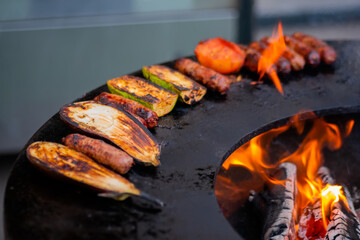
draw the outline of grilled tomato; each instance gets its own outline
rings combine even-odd
[[[226,74],[234,72],[240,70],[244,63],[246,53],[242,50],[234,43],[228,41],[218,37],[216,38],[208,39],[200,42],[197,46],[194,52],[195,52],[197,58],[201,65],[211,68],[220,73]]]

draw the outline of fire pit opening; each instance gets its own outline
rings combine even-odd
[[[360,224],[357,212],[360,212],[360,112],[358,107],[349,109],[338,109],[319,111],[315,113],[308,111],[289,118],[272,123],[250,134],[242,139],[224,156],[222,164],[217,172],[215,183],[215,194],[219,205],[224,215],[236,231],[245,239],[334,239],[340,235],[348,239],[360,239]]]

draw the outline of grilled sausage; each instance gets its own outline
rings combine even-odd
[[[132,115],[136,118],[144,125],[148,128],[152,128],[156,126],[158,122],[158,117],[156,113],[150,109],[135,101],[130,99],[128,99],[119,95],[104,92],[94,98],[94,100],[106,105],[119,109],[119,108],[124,110]]]
[[[303,69],[305,65],[305,61],[304,57],[293,50],[287,46],[286,47],[282,55],[285,58],[290,62],[292,70],[297,71],[299,71]],[[269,37],[265,37],[261,39],[261,43],[262,42],[268,45],[270,44],[270,39]]]
[[[258,64],[258,62],[261,56],[261,54],[257,51],[244,45],[240,44],[237,45],[246,53],[245,61],[244,62],[244,66],[248,69],[253,72],[257,72]]]
[[[298,32],[293,34],[293,37],[309,46],[313,48],[320,53],[321,59],[324,63],[329,64],[331,64],[335,62],[337,55],[335,50],[326,43],[314,37]]]
[[[317,51],[300,41],[290,36],[284,36],[287,46],[295,51],[304,57],[308,65],[312,66],[310,67],[315,67],[319,65],[320,63],[320,55]]]
[[[291,71],[291,65],[290,61],[283,57],[280,57],[276,62],[277,69],[278,69],[280,73],[287,74],[289,74]]]
[[[280,57],[275,63],[277,71],[280,73],[288,74],[291,70],[291,66],[290,61],[289,61],[283,57]],[[254,42],[249,45],[249,48],[252,48],[261,53],[267,48],[267,44],[266,44],[263,42]]]
[[[231,81],[229,78],[209,68],[202,66],[198,63],[186,58],[179,58],[175,63],[174,68],[186,75],[203,84],[207,87],[213,91],[216,91],[223,95],[227,92],[230,87]]]
[[[71,134],[62,139],[62,140],[65,145],[78,151],[92,158],[102,164],[110,167],[119,173],[124,174],[129,171],[133,163],[133,159],[128,154],[117,148],[109,144],[108,144],[101,140],[95,139],[79,134]]]
[[[239,47],[246,52],[246,56],[244,66],[252,72],[258,72],[258,63],[261,57],[261,53],[254,49],[250,47],[247,47],[241,44],[239,44]],[[276,66],[274,65],[270,68],[276,71],[277,71]]]
[[[105,105],[107,105],[115,108],[124,110],[130,114],[139,121],[146,127],[148,128],[146,121],[137,115],[131,112],[125,110],[122,105],[119,105],[118,102],[117,102],[112,99],[111,98],[113,97],[101,96],[100,95],[96,97],[95,96],[94,100],[99,102]],[[104,92],[100,94],[102,94],[106,93],[106,94],[108,93]],[[133,100],[128,99],[131,101]]]

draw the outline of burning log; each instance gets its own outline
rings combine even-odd
[[[322,182],[322,185],[325,187],[328,183],[329,185],[333,185],[335,184],[335,180],[331,177],[330,170],[326,167],[320,167],[317,173],[319,179],[320,178]]]
[[[322,213],[321,199],[318,199],[314,204],[310,204],[304,209],[299,222],[299,227],[297,235],[299,239],[324,239],[328,240],[343,239],[360,239],[360,223],[358,219],[349,193],[343,186],[348,205],[347,207],[344,202],[339,202],[335,203],[331,211],[330,222],[325,230],[324,217]],[[323,186],[328,184],[331,185],[335,184],[334,180],[331,176],[328,168],[322,166],[318,171],[318,176],[321,180]]]
[[[330,221],[327,227],[327,232],[325,238],[326,240],[345,239],[360,239],[360,223],[358,218],[349,192],[346,187],[343,187],[345,196],[347,203],[340,201],[335,203],[331,211]],[[331,177],[327,168],[323,167],[319,169],[319,176],[322,180],[324,184],[334,184],[334,180]]]
[[[332,211],[332,215],[331,220],[327,228],[327,233],[325,237],[326,240],[345,239],[360,239],[360,225],[359,221],[355,215],[343,204],[338,202],[337,204],[336,202]],[[348,202],[349,204],[349,199]]]
[[[319,198],[312,204],[310,203],[303,211],[302,215],[300,216],[298,232],[297,234],[299,239],[324,239],[326,232],[323,221],[321,203],[321,199]],[[329,169],[326,167],[320,167],[317,173],[318,177],[321,181],[323,186],[329,184],[333,185],[335,180],[331,177]]]
[[[295,239],[295,224],[293,215],[294,213],[295,198],[297,189],[296,188],[296,172],[297,170],[295,165],[291,163],[282,163],[279,167],[278,171],[275,174],[275,178],[279,180],[284,180],[284,184],[277,184],[270,187],[270,195],[271,199],[266,221],[265,222],[264,235],[264,239]]]
[[[360,239],[360,222],[357,216],[351,197],[347,188],[344,188],[344,193],[346,197],[347,203],[347,207],[344,202],[340,201],[334,204],[331,214],[331,218],[327,228],[327,233],[325,237],[326,240],[345,239]]]

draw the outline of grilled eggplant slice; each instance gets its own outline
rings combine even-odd
[[[86,185],[90,187],[106,193],[109,195],[114,196],[118,200],[122,200],[131,195],[136,195],[140,196],[141,192],[130,182],[126,179],[112,171],[100,165],[85,155],[61,144],[49,142],[34,142],[27,149],[27,156],[29,160],[34,166],[51,175],[67,178]]]
[[[201,100],[206,93],[206,88],[198,83],[187,77],[181,73],[171,69],[165,66],[157,65],[151,66],[144,66],[142,69],[143,74],[146,78],[152,82],[165,88],[179,95],[181,101],[187,104],[193,104]]]
[[[61,119],[72,127],[83,132],[84,132],[107,139],[115,144],[134,158],[148,165],[158,166],[160,163],[159,159],[160,153],[160,147],[149,131],[141,124],[137,124],[132,116],[115,108],[92,101],[85,101],[66,105],[59,111]]]
[[[156,113],[150,109],[139,103],[135,101],[121,96],[116,94],[106,93],[108,92],[102,92],[101,94],[94,98],[94,100],[100,102],[101,104],[108,105],[114,107],[118,109],[123,109],[134,116],[137,116],[138,121],[140,117],[143,121],[139,121],[142,123],[148,128],[152,128],[156,126],[158,122],[158,117]]]
[[[178,95],[168,90],[150,82],[146,80],[135,76],[126,75],[121,77],[109,80],[108,80],[107,84],[110,91],[112,93],[121,95],[125,97],[136,101],[151,109],[160,117],[170,112],[174,107],[177,101]]]

